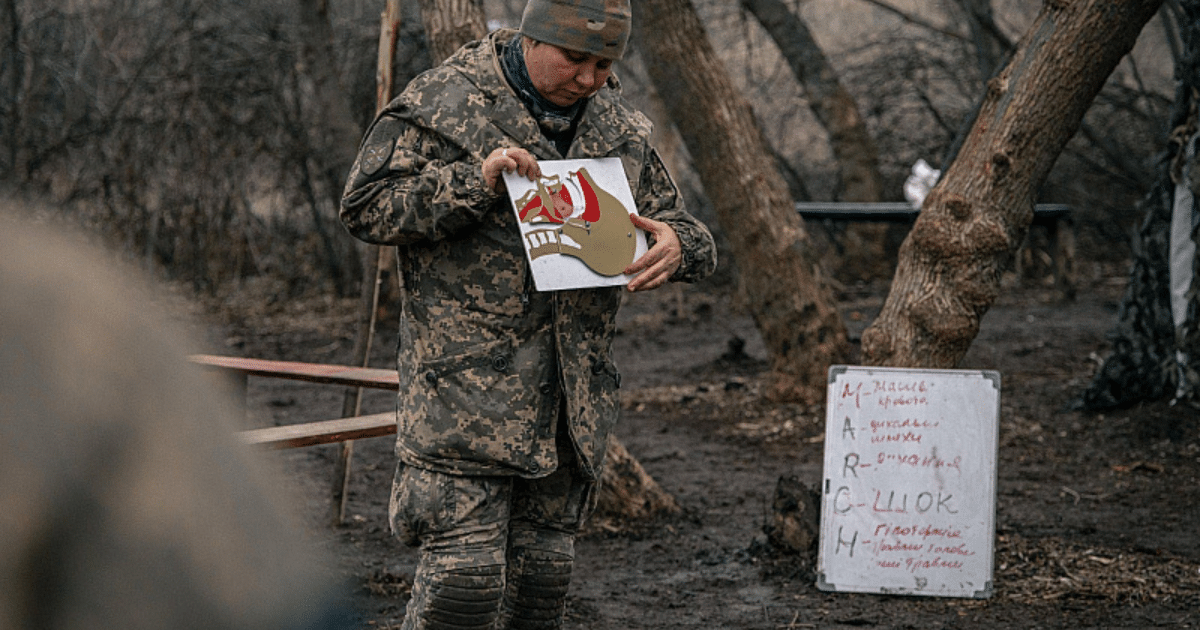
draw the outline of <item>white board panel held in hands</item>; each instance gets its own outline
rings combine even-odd
[[[534,182],[514,173],[504,173],[505,185],[520,227],[536,288],[541,291],[624,285],[632,278],[622,271],[648,249],[644,231],[634,227],[628,215],[636,213],[636,208],[620,158],[599,159],[539,161],[542,176]]]

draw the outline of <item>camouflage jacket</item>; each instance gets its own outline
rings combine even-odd
[[[398,364],[400,379],[397,454],[408,463],[454,474],[515,474],[530,477],[547,475],[557,467],[555,432],[561,408],[585,474],[599,478],[608,437],[618,417],[620,376],[610,353],[622,288],[536,292],[511,202],[485,188],[480,164],[488,153],[500,147],[524,147],[540,159],[620,157],[640,214],[671,224],[683,244],[684,261],[671,280],[692,282],[715,270],[715,247],[709,231],[684,210],[681,196],[649,142],[650,122],[623,102],[615,78],[589,101],[568,156],[559,155],[505,80],[496,54],[514,32],[505,29],[464,47],[442,65],[419,76],[379,114],[366,135],[344,193],[340,217],[350,233],[366,242],[397,245],[403,291]]]

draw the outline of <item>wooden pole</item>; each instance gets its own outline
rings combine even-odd
[[[364,272],[358,337],[355,350],[355,364],[364,367],[368,367],[375,328],[382,281],[382,274],[389,249],[379,246],[369,246]],[[381,16],[381,27],[377,63],[377,88],[376,111],[382,110],[391,99],[393,76],[393,63],[400,26],[400,0],[386,0],[385,8]],[[335,508],[335,525],[344,523],[354,444],[352,440],[341,442],[333,482],[333,496]],[[343,406],[342,417],[358,416],[361,412],[362,387],[347,388]]]

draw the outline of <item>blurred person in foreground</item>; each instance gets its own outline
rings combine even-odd
[[[374,244],[397,245],[403,294],[400,330],[397,465],[390,507],[391,530],[420,553],[404,629],[547,628],[561,627],[574,559],[576,533],[594,505],[609,436],[618,417],[620,376],[611,354],[620,287],[537,292],[501,174],[509,172],[537,181],[540,160],[619,157],[640,215],[632,223],[647,232],[650,249],[626,268],[630,292],[654,289],[669,281],[696,281],[716,269],[715,247],[709,231],[685,211],[682,197],[650,142],[650,121],[623,101],[612,64],[622,56],[631,29],[629,0],[530,0],[524,10],[520,32],[504,28],[462,48],[440,66],[416,78],[377,117],[365,137],[342,199],[341,219],[351,235]]]
[[[281,506],[283,489],[272,484],[244,446],[235,443],[236,405],[188,362],[181,335],[156,314],[142,285],[128,281],[129,271],[85,246],[15,220],[0,206],[0,383],[0,630],[214,630],[339,630],[351,628],[352,611]]]

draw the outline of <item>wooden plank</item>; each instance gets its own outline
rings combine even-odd
[[[319,383],[372,388],[396,391],[399,389],[398,373],[394,370],[308,363],[210,355],[193,355],[188,358],[193,362],[205,366],[229,370],[249,375],[297,380]]]
[[[396,416],[394,411],[384,413],[299,424],[287,425],[242,431],[237,435],[243,443],[277,449],[304,447],[309,446],[391,435],[396,433]]]

